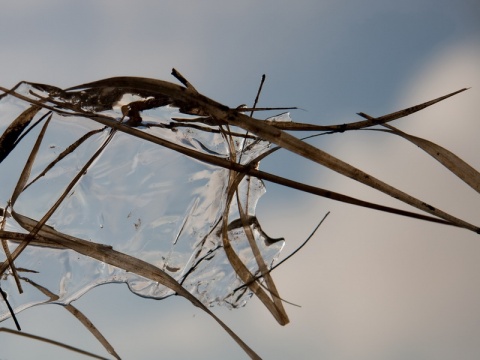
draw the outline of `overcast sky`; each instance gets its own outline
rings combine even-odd
[[[335,1],[126,1],[1,1],[0,86],[10,87],[23,80],[66,87],[107,77],[125,75],[150,77],[176,82],[169,73],[174,66],[203,94],[232,107],[253,102],[262,73],[267,75],[259,106],[297,106],[302,109],[292,113],[293,120],[321,124],[339,124],[358,120],[357,111],[377,117],[467,87],[471,89],[431,108],[393,123],[403,130],[439,143],[480,169],[478,132],[480,128],[480,4],[477,0]],[[285,254],[291,252],[304,240],[327,211],[332,213],[305,249],[273,273],[282,297],[302,307],[286,306],[292,324],[280,327],[266,310],[255,298],[240,310],[213,309],[239,336],[265,359],[379,360],[384,359],[477,359],[480,354],[480,283],[480,239],[467,231],[355,208],[267,183],[267,191],[258,204],[258,217],[268,235],[286,238]],[[245,354],[214,321],[186,301],[176,297],[160,301],[147,300],[131,294],[124,285],[99,286],[74,303],[91,318],[124,359],[245,359]],[[479,225],[480,197],[415,147],[389,135],[366,131],[317,138],[311,143],[452,214]],[[407,208],[392,199],[285,152],[278,152],[261,164],[261,169],[366,200]],[[24,330],[106,355],[100,345],[60,306],[33,307],[18,316]],[[85,358],[60,349],[0,332],[0,359]],[[9,319],[0,325],[14,328]]]

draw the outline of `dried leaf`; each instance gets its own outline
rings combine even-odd
[[[390,125],[383,125],[392,131],[386,131],[388,132],[400,136],[416,145],[426,152],[434,158],[476,191],[480,193],[480,173],[467,163],[450,151],[428,140],[411,135],[408,134]]]

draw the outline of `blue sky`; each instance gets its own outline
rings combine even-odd
[[[480,105],[480,4],[476,1],[307,1],[219,2],[93,1],[71,2],[46,0],[9,2],[2,1],[0,45],[1,50],[0,86],[9,87],[23,80],[65,87],[112,76],[131,75],[174,81],[170,74],[172,66],[180,70],[200,92],[231,107],[253,102],[262,73],[267,75],[259,106],[297,106],[303,109],[292,113],[293,120],[318,124],[344,123],[360,119],[354,114],[361,111],[377,117],[468,86],[470,90],[395,124],[403,130],[442,144],[467,160],[473,166],[480,169],[478,137]],[[464,231],[354,208],[267,183],[267,193],[258,204],[258,215],[267,234],[286,237],[285,254],[297,248],[327,211],[332,214],[304,250],[273,273],[282,296],[303,307],[287,307],[292,323],[281,328],[256,299],[240,310],[213,309],[233,330],[264,358],[349,360],[354,359],[475,359],[480,353],[480,323],[478,278],[480,250],[479,237]],[[134,296],[122,284],[98,287],[74,303],[94,321],[125,359],[192,359],[242,359],[246,356],[213,321],[181,298],[153,301]],[[388,135],[359,132],[315,139],[311,143],[453,214],[478,224],[479,197],[414,147]],[[286,152],[279,152],[261,164],[262,169],[367,200],[403,207],[393,200]],[[101,353],[103,349],[59,306],[41,306],[20,313],[19,318],[25,330]],[[50,346],[0,333],[0,359],[78,358]],[[1,325],[14,327],[10,320]]]

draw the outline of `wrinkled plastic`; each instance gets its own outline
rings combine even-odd
[[[170,275],[208,307],[217,304],[233,307],[243,306],[251,294],[238,278],[223,250],[221,232],[228,188],[229,170],[200,161],[154,143],[117,131],[108,144],[68,194],[46,224],[59,232],[96,243],[110,245],[116,250],[151,263]],[[95,105],[95,99],[82,100],[81,93],[68,97],[56,94],[52,89],[23,84],[15,92],[36,100],[49,97],[56,100],[45,103],[55,108],[30,174],[28,183],[40,176],[21,193],[12,208],[18,214],[39,221],[63,193],[67,186],[111,134],[111,129],[89,118],[93,112],[121,121],[123,103],[146,100],[137,94],[122,94],[113,107]],[[172,295],[172,290],[152,281],[67,249],[41,245],[32,242],[15,261],[24,292],[19,293],[10,269],[6,270],[0,280],[0,286],[7,294],[16,312],[37,304],[53,302],[66,305],[97,285],[124,281],[137,296],[159,299]],[[233,136],[233,154],[225,134],[217,127],[194,121],[200,117],[183,113],[169,104],[143,111],[135,126],[139,130],[199,152],[247,164],[270,148],[267,142]],[[48,113],[49,109],[40,109],[6,157],[0,164],[0,207],[6,209],[3,230],[28,233],[7,211],[7,206],[24,166],[46,118],[28,132],[33,123]],[[255,216],[255,208],[266,187],[257,178],[245,177],[238,187],[239,198],[265,262],[270,267],[283,247],[283,239],[270,239],[262,230]],[[253,274],[258,274],[258,268],[241,222],[235,197],[230,205],[228,224],[230,242],[240,258]],[[4,95],[0,100],[0,134],[4,133],[13,120],[32,105],[11,95]],[[56,162],[60,153],[88,133],[87,138],[67,156]],[[11,316],[0,298],[0,320]],[[8,241],[8,247],[12,253],[19,242]],[[0,249],[0,261],[5,261],[5,254]],[[79,111],[88,112],[89,116],[80,116]]]

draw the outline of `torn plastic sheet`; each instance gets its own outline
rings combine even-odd
[[[110,137],[107,145],[63,200],[46,224],[61,233],[92,242],[111,246],[117,250],[155,265],[170,275],[208,307],[217,304],[233,307],[243,306],[252,294],[237,276],[225,254],[222,243],[222,215],[225,209],[230,170],[202,162],[159,145],[122,132],[112,133],[112,129],[92,120],[92,114],[98,114],[125,121],[140,131],[196,151],[247,164],[269,149],[269,143],[234,133],[239,129],[224,129],[209,124],[206,118],[190,109],[186,111],[167,99],[159,101],[135,116],[123,117],[127,104],[144,104],[151,100],[139,94],[118,94],[107,99],[80,92],[65,93],[55,88],[24,83],[14,91],[33,100],[49,98],[44,104],[54,109],[25,188],[13,205],[15,217],[7,206],[30,153],[45,121],[49,109],[39,108],[32,120],[12,130],[11,122],[33,106],[29,102],[10,95],[4,95],[0,100],[0,131],[3,141],[1,150],[5,157],[0,164],[0,205],[3,209],[3,230],[21,233],[29,233],[21,219],[40,220],[54,204],[71,181]],[[2,276],[0,282],[16,312],[38,304],[49,302],[67,304],[97,285],[124,281],[135,294],[145,297],[160,299],[174,294],[168,287],[64,248],[42,244],[34,239],[14,262],[25,293],[19,294],[10,267]],[[255,208],[265,189],[261,180],[246,176],[236,190],[265,263],[270,267],[283,247],[283,239],[270,239],[262,230],[255,216]],[[228,224],[230,242],[242,261],[253,274],[258,274],[258,267],[243,228],[236,199],[230,204]],[[0,320],[10,316],[5,304],[0,301]],[[7,241],[8,249],[13,252],[19,242]],[[13,134],[14,142],[5,141],[6,134]],[[42,287],[59,297],[46,296]],[[80,145],[69,152],[69,147],[76,143]],[[43,116],[43,120],[36,126],[31,126]],[[1,251],[0,260],[5,261],[5,254]]]

